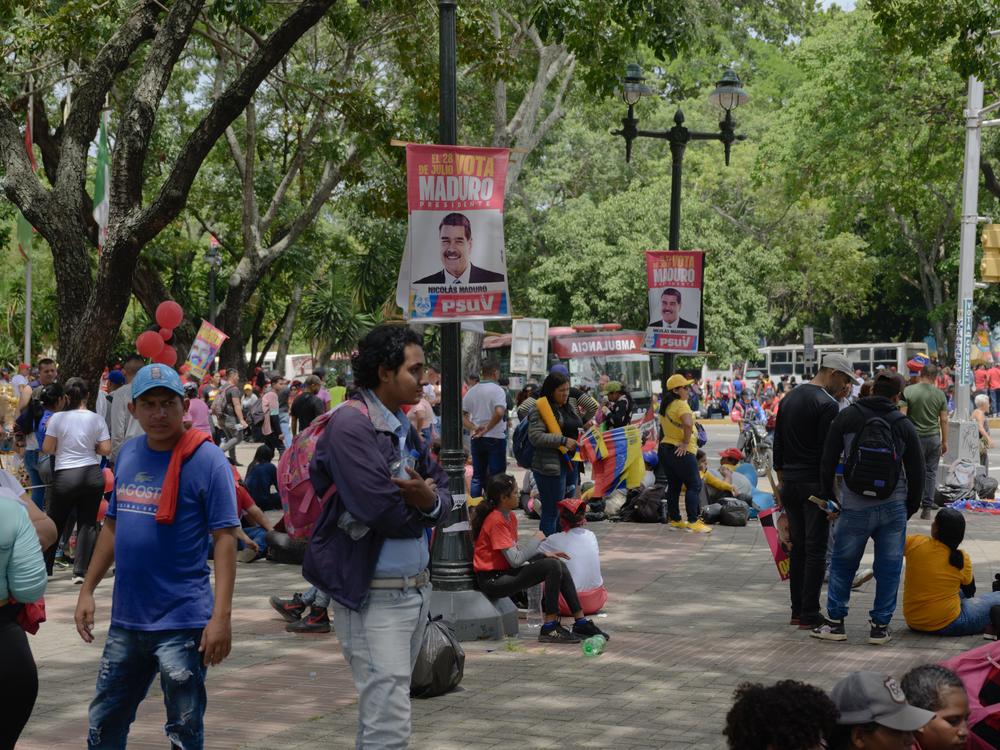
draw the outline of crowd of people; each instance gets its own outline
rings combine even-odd
[[[11,747],[29,717],[37,682],[22,628],[50,577],[69,566],[80,589],[74,620],[83,641],[94,641],[96,587],[114,569],[110,626],[90,712],[88,747],[122,747],[139,703],[159,670],[167,709],[166,735],[178,747],[202,746],[206,668],[225,659],[231,647],[231,612],[237,560],[248,562],[264,554],[275,510],[286,514],[275,457],[308,450],[307,471],[317,512],[302,568],[310,590],[270,602],[294,632],[336,632],[358,691],[358,748],[406,747],[410,725],[409,677],[421,645],[430,605],[430,539],[456,502],[439,459],[440,374],[424,360],[421,336],[403,325],[384,325],[364,336],[352,360],[352,384],[319,371],[294,382],[257,370],[245,383],[236,369],[196,379],[134,355],[109,370],[95,389],[78,377],[60,378],[55,362],[45,358],[17,384],[26,482],[0,471],[0,514],[4,519],[0,563],[9,603],[0,607],[1,658],[30,668],[16,686],[18,715],[0,728]],[[906,558],[902,613],[910,629],[945,636],[996,633],[1000,622],[1000,592],[976,593],[961,512],[933,506],[934,473],[947,444],[948,399],[938,369],[928,363],[910,384],[889,368],[866,380],[840,355],[830,354],[809,382],[761,377],[752,385],[738,376],[703,383],[676,372],[655,408],[657,450],[646,459],[654,483],[662,483],[661,521],[670,530],[709,534],[703,515],[707,497],[751,497],[739,447],[723,450],[719,472],[709,468],[699,422],[716,407],[736,422],[764,422],[773,436],[776,502],[787,518],[791,543],[790,624],[821,640],[843,641],[851,591],[869,538],[874,541],[876,594],[869,622],[869,643],[887,644]],[[489,597],[523,601],[526,590],[542,584],[540,642],[564,645],[607,634],[590,618],[607,603],[597,538],[586,526],[589,503],[577,445],[590,429],[611,430],[634,423],[636,404],[624,384],[604,377],[596,390],[574,386],[565,365],[554,364],[541,382],[513,394],[501,380],[499,364],[488,359],[461,394],[476,585]],[[803,685],[793,691],[803,703],[801,745],[761,744],[756,723],[788,697],[789,687],[748,685],[739,690],[726,729],[732,747],[883,747],[864,738],[885,732],[933,738],[934,712],[957,711],[957,697],[929,689],[930,677],[906,675],[901,688],[890,678],[861,674],[848,677],[829,696]],[[537,495],[538,531],[526,542],[518,537],[523,490],[508,470],[520,434],[521,461]],[[908,518],[937,510],[929,535],[905,533]],[[243,442],[259,443],[248,466],[239,468],[235,448]],[[823,579],[828,579],[826,608],[820,602]],[[907,707],[902,693],[924,703]]]

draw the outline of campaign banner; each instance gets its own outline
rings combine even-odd
[[[790,533],[788,525],[788,520],[781,508],[773,507],[759,512],[758,519],[776,565],[781,581],[788,580],[790,567],[790,559],[789,555],[791,547]]]
[[[704,253],[700,251],[646,251],[649,320],[644,339],[644,349],[652,352],[693,354],[699,350],[702,303]]]
[[[216,356],[219,349],[229,336],[207,321],[202,320],[202,323],[185,362],[188,368],[188,373],[194,377],[202,379],[209,369]]]
[[[408,144],[406,148],[409,226],[397,287],[397,299],[408,321],[431,323],[448,321],[507,319],[511,315],[509,297],[503,225],[504,196],[509,153],[507,149]]]

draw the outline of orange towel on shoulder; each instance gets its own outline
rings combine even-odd
[[[205,442],[210,442],[211,438],[207,433],[193,429],[188,429],[174,446],[163,483],[159,505],[156,515],[156,522],[162,524],[172,524],[175,518],[179,488],[180,474],[183,463]]]

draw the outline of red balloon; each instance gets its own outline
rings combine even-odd
[[[163,348],[153,359],[153,361],[171,367],[176,363],[178,355],[174,347],[165,344]]]
[[[111,492],[114,487],[114,474],[111,469],[107,467],[103,469],[104,483],[104,494]]]
[[[173,335],[173,330],[169,328],[160,328],[159,334],[164,341],[170,341]]]
[[[183,310],[179,304],[171,300],[166,300],[158,305],[155,316],[157,324],[162,328],[173,329],[180,325],[183,319]]]
[[[105,517],[108,506],[108,500],[102,499],[100,503],[99,508],[97,519],[99,523],[103,521]]]
[[[163,350],[165,343],[160,334],[154,331],[146,331],[138,336],[135,343],[137,352],[143,357],[153,359]]]

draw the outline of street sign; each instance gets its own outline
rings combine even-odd
[[[528,379],[534,374],[542,374],[547,371],[548,343],[548,326],[548,319],[520,318],[512,321],[512,335],[510,361],[510,372],[524,373]]]
[[[816,353],[814,343],[814,329],[810,325],[803,328],[803,334],[804,352],[803,357],[805,363],[813,363],[816,359]]]

